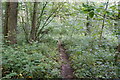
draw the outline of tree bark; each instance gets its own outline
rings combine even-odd
[[[84,34],[87,35],[91,33],[90,28],[90,19],[88,13],[87,16],[86,21],[87,19],[86,27],[86,31],[88,31]],[[87,5],[89,5],[89,1],[87,0]]]
[[[100,42],[99,43],[101,47],[102,44],[102,40],[103,32],[105,25],[106,13],[104,13],[102,22],[102,26],[100,34]],[[107,11],[109,3],[109,0],[108,0],[105,7],[104,11]]]
[[[38,3],[36,2],[34,2],[33,14],[32,21],[32,26],[30,34],[30,42],[36,41],[36,33],[37,21],[37,13]]]
[[[9,45],[14,44],[18,43],[17,42],[16,35],[17,21],[17,15],[18,9],[17,11],[18,3],[16,2],[7,2],[6,5],[6,9],[5,20],[4,29],[3,27],[4,31],[3,29],[4,33],[3,31],[4,35],[4,39],[5,43]]]
[[[91,33],[90,28],[89,16],[87,14],[87,19],[86,17],[87,21],[86,26],[86,31],[87,31],[85,35],[90,34]]]
[[[118,10],[119,8],[118,13],[118,42],[117,53],[115,55],[115,63],[120,62],[119,60],[120,58],[120,25],[119,27],[120,23],[120,0],[118,3]]]

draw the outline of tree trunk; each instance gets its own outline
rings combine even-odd
[[[87,20],[86,27],[86,31],[87,31],[85,35],[90,34],[91,33],[90,28],[90,24],[89,20],[90,20],[89,16],[87,14]]]
[[[105,25],[106,13],[104,13],[102,22],[102,26],[100,34],[100,42],[99,43],[101,47],[102,44],[102,40],[103,32]],[[104,12],[105,11],[107,11],[109,3],[109,0],[108,0],[105,6]]]
[[[85,35],[87,35],[91,33],[90,28],[90,19],[88,13],[87,16],[86,21],[87,19],[86,27],[86,31]],[[87,1],[87,5],[89,5],[89,1]]]
[[[17,42],[16,35],[17,21],[17,13],[18,9],[17,11],[18,3],[16,2],[7,2],[6,5],[6,9],[5,20],[4,29],[3,27],[4,31],[3,29],[4,37],[4,39],[5,43],[9,45],[12,44],[16,44]]]
[[[36,2],[34,2],[33,14],[32,21],[32,26],[30,34],[30,42],[36,41],[36,33],[37,21],[37,13],[38,3]]]
[[[120,23],[120,0],[118,3],[118,10],[119,8],[118,13],[118,42],[117,53],[115,55],[115,63],[116,63],[120,62],[119,59],[120,61],[120,25],[119,27]]]

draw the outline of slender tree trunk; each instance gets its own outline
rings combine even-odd
[[[115,64],[117,67],[117,72],[116,70],[118,78],[120,77],[120,71],[119,73],[120,69],[120,25],[119,27],[120,23],[120,0],[118,3],[118,26],[117,24],[118,30],[118,44],[117,51],[116,51],[114,59],[115,59]]]
[[[85,35],[90,34],[91,33],[90,28],[89,16],[87,14],[87,18],[86,29],[87,31]]]
[[[32,21],[32,26],[30,34],[30,42],[36,41],[36,33],[37,21],[37,15],[38,3],[36,2],[34,2],[33,14]]]
[[[0,53],[3,53],[1,52],[3,51],[2,44],[3,44],[2,41],[2,4],[0,0],[0,27],[1,25],[0,30],[0,38],[1,36],[0,41],[0,45],[1,43],[0,48]],[[2,71],[2,54],[1,54],[0,55],[0,72],[3,72]],[[2,74],[0,73],[0,80],[2,78]]]
[[[104,13],[103,17],[102,26],[100,34],[100,46],[102,45],[102,41],[101,40],[102,40],[103,32],[105,25],[105,23],[106,13]],[[108,9],[109,1],[110,0],[108,0],[105,7],[105,11]]]
[[[86,35],[91,33],[90,28],[90,19],[88,13],[87,16],[86,21],[87,19],[86,27],[86,31],[88,31],[84,34]],[[89,5],[89,1],[87,1],[87,5]]]
[[[120,25],[119,27],[120,23],[120,2],[118,2],[118,6],[119,4],[118,9],[119,9],[118,12],[118,23],[116,27],[118,28],[118,43],[117,50],[115,56],[115,63],[118,64],[116,63],[120,62]]]
[[[17,42],[16,35],[17,21],[17,13],[18,9],[17,11],[18,3],[16,2],[7,2],[6,5],[6,9],[5,20],[4,29],[3,27],[4,31],[4,39],[5,43],[9,44],[8,45],[12,44],[16,44]]]

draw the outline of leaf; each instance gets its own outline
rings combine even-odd
[[[82,6],[87,8],[89,6],[83,3]]]
[[[94,16],[94,12],[93,11],[89,12],[90,19],[91,18],[95,17]]]
[[[5,78],[10,78],[17,75],[17,74],[18,73],[15,72],[11,73],[5,76]]]

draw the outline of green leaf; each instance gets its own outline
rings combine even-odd
[[[88,6],[88,5],[83,3],[82,6],[87,8]]]
[[[89,12],[90,19],[91,18],[95,17],[94,16],[94,12],[93,11]]]

